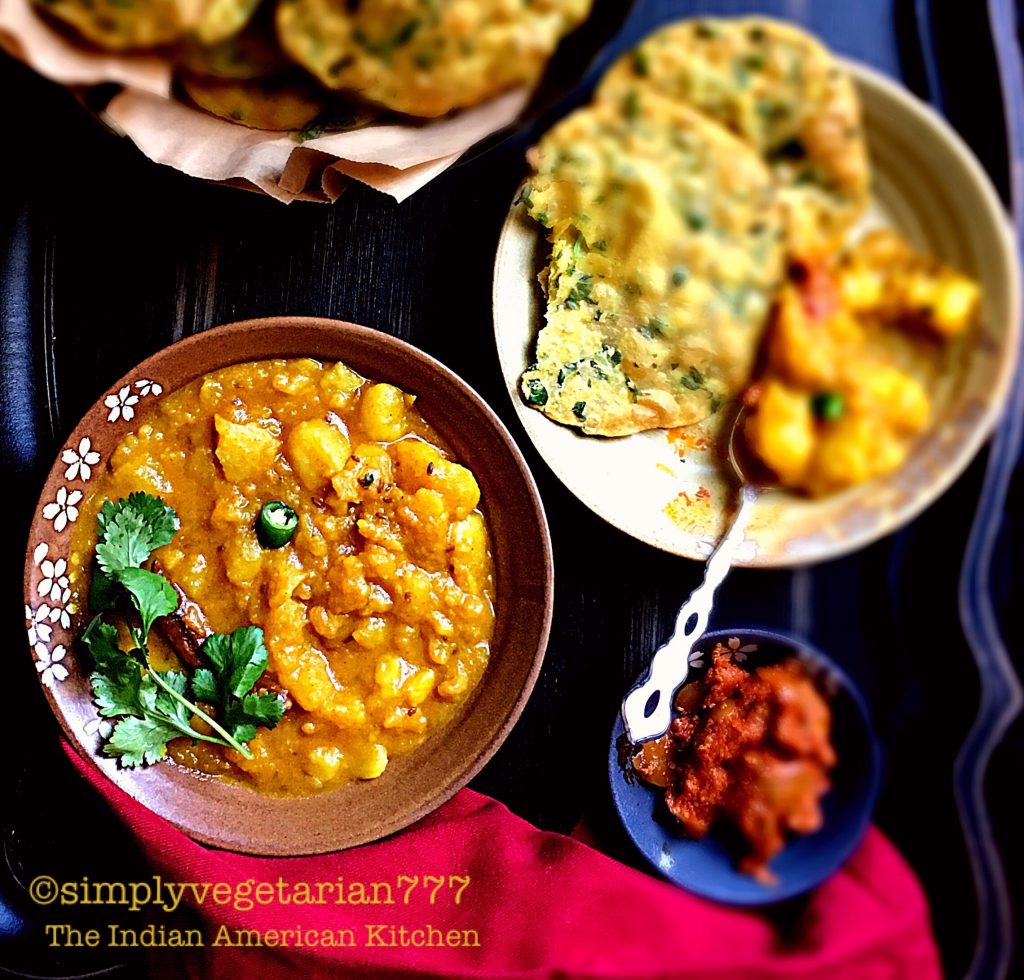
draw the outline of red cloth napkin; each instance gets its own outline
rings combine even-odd
[[[398,875],[444,877],[431,906],[430,893],[437,881],[413,888],[408,905],[403,900],[407,882],[394,889],[394,905],[289,905],[276,901],[244,911],[208,899],[196,905],[206,924],[206,945],[170,960],[171,949],[156,950],[168,974],[214,980],[245,977],[315,980],[345,976],[370,977],[749,978],[827,977],[831,980],[931,980],[942,976],[925,898],[910,868],[881,833],[873,828],[852,860],[812,896],[801,921],[781,938],[769,915],[712,904],[621,864],[574,839],[535,828],[496,801],[467,789],[410,829],[372,845],[318,857],[258,858],[212,849],[196,843],[126,795],[67,746],[76,767],[110,803],[137,838],[158,874],[166,881],[228,883],[225,893],[249,881],[292,886],[301,882],[398,882]],[[389,938],[388,927],[403,927],[427,940],[430,926],[446,937],[450,931],[474,930],[480,946],[369,946],[367,929],[383,924],[376,937]],[[221,928],[293,932],[287,948],[215,946],[211,944]],[[356,945],[333,949],[294,944],[296,932],[351,929]],[[447,876],[470,877],[457,905]]]

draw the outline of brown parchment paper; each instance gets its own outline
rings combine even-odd
[[[0,0],[0,47],[53,81],[77,88],[112,82],[124,87],[108,104],[102,116],[109,126],[132,140],[149,159],[196,177],[259,191],[285,203],[300,200],[334,202],[352,179],[368,184],[401,202],[451,166],[471,146],[514,122],[530,99],[528,90],[518,89],[441,120],[375,123],[354,131],[327,134],[300,144],[293,134],[250,129],[203,112],[172,98],[172,66],[168,59],[154,55],[121,55],[78,47],[36,15],[30,0]]]

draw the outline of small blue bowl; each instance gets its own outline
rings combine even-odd
[[[830,701],[832,713],[832,739],[838,761],[831,773],[831,789],[822,801],[823,827],[813,834],[793,837],[769,865],[775,884],[764,884],[737,868],[736,856],[713,832],[701,840],[682,838],[663,801],[663,790],[644,783],[632,773],[629,755],[622,751],[625,742],[622,718],[617,716],[611,739],[609,771],[613,801],[629,836],[648,862],[667,879],[702,897],[733,905],[750,906],[778,902],[810,891],[833,874],[849,858],[868,829],[881,780],[881,752],[872,731],[865,701],[848,676],[823,654],[796,638],[757,630],[733,630],[708,633],[694,646],[690,679],[702,676],[716,642],[740,647],[749,667],[796,657],[804,663]]]

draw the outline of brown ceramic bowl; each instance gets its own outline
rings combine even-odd
[[[553,587],[551,546],[543,507],[528,468],[506,429],[480,397],[442,364],[400,340],[360,326],[325,319],[280,317],[231,324],[191,337],[152,356],[115,384],[95,403],[67,441],[48,478],[31,527],[24,579],[27,625],[37,671],[56,716],[77,751],[127,793],[198,840],[232,850],[265,855],[299,855],[333,851],[375,840],[408,826],[444,802],[476,774],[500,746],[521,713],[539,672],[550,628]],[[394,760],[379,779],[355,783],[314,796],[289,798],[261,795],[240,784],[207,777],[164,761],[146,768],[125,769],[98,753],[101,737],[88,679],[89,668],[74,640],[74,620],[65,574],[72,525],[92,471],[104,466],[113,448],[146,414],[147,403],[216,369],[247,361],[302,356],[344,361],[366,376],[392,383],[418,396],[417,407],[459,459],[474,471],[482,491],[482,507],[489,521],[496,568],[496,620],[491,662],[478,687],[456,718],[415,752]]]

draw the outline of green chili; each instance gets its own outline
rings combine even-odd
[[[845,411],[845,402],[841,394],[834,392],[824,392],[812,396],[812,410],[815,416],[821,421],[834,422],[841,418]]]
[[[298,526],[298,515],[294,510],[282,501],[277,500],[266,503],[262,508],[257,523],[257,536],[262,546],[271,549],[281,548],[292,540]]]

